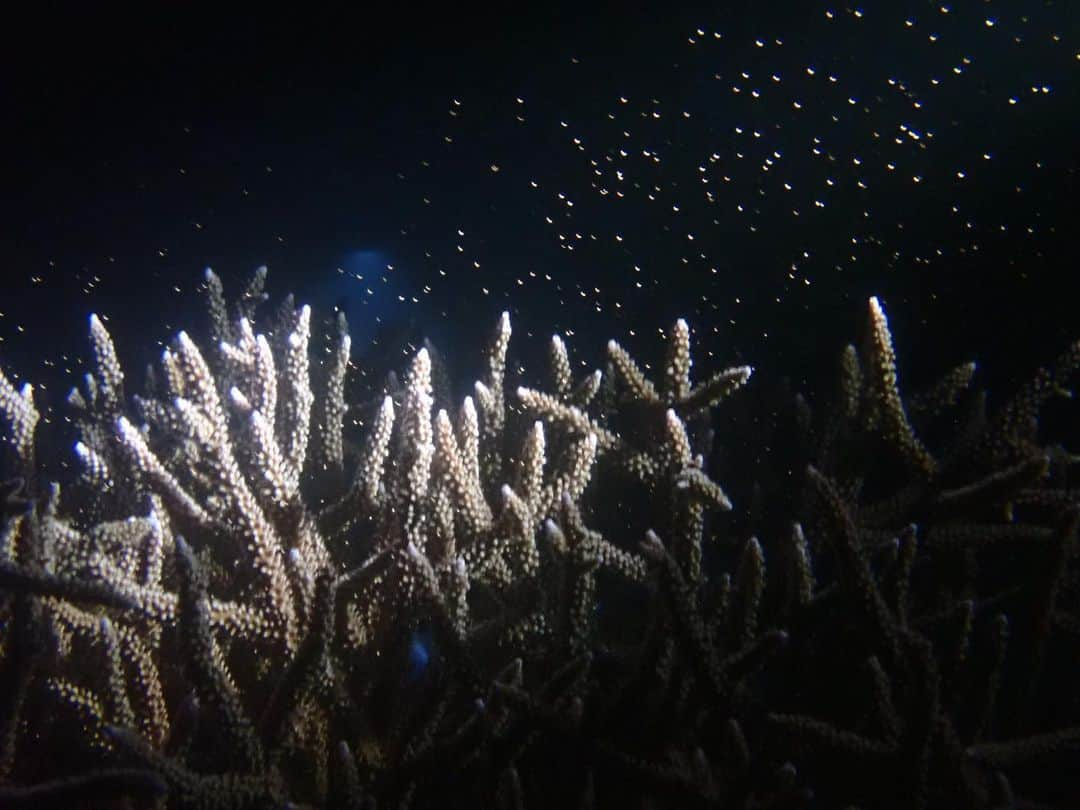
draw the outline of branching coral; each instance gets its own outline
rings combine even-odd
[[[14,806],[73,797],[174,807],[683,806],[791,807],[867,800],[878,778],[892,786],[878,806],[992,806],[1012,790],[1008,777],[1076,746],[1076,710],[1053,724],[1037,688],[1061,665],[1054,633],[1077,625],[1073,564],[1078,502],[1062,477],[1069,457],[1041,446],[1033,427],[1039,407],[1080,361],[1077,346],[990,420],[977,409],[948,450],[918,438],[924,421],[957,402],[974,369],[963,366],[918,399],[902,397],[885,311],[872,300],[868,344],[845,352],[839,401],[813,419],[805,402],[806,490],[778,539],[710,525],[709,515],[734,509],[709,467],[711,409],[749,381],[749,367],[730,368],[696,383],[691,378],[691,329],[682,319],[672,326],[658,383],[615,341],[607,345],[607,368],[574,380],[567,344],[553,338],[547,387],[508,373],[512,325],[504,313],[486,350],[483,376],[452,412],[444,393],[434,346],[416,350],[401,384],[358,395],[345,319],[330,323],[327,352],[313,351],[313,313],[287,298],[269,322],[259,319],[266,273],[261,270],[232,307],[213,272],[206,279],[213,343],[202,345],[183,331],[168,345],[141,394],[133,395],[103,319],[89,319],[94,371],[69,398],[78,435],[78,480],[37,491],[45,461],[34,455],[38,420],[31,389],[0,376],[0,401],[18,481],[5,488],[0,556],[1,801]],[[1017,541],[1031,545],[1031,583],[1003,590],[988,558]],[[875,464],[894,458],[895,472],[881,477]],[[970,653],[987,645],[988,667]]]

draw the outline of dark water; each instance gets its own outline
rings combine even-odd
[[[178,327],[207,264],[237,287],[256,264],[269,264],[274,285],[327,306],[346,296],[364,320],[408,321],[447,340],[474,339],[505,308],[529,331],[591,330],[594,344],[687,317],[710,349],[733,362],[747,356],[794,372],[844,340],[868,294],[881,296],[916,357],[980,358],[1043,353],[1070,338],[1068,207],[1076,189],[1076,19],[1068,3],[1009,4],[894,3],[862,11],[816,3],[733,4],[711,11],[605,11],[556,5],[517,17],[463,13],[352,22],[328,14],[290,23],[275,19],[153,20],[120,35],[106,19],[39,20],[9,54],[7,184],[4,206],[5,357],[70,366],[86,312],[95,310],[163,339]],[[144,302],[169,301],[164,319]],[[466,301],[477,318],[454,317]]]

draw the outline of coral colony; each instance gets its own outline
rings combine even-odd
[[[547,376],[526,377],[509,364],[510,317],[498,320],[470,395],[455,390],[435,346],[419,347],[402,375],[377,392],[359,390],[344,316],[324,323],[290,297],[268,314],[263,269],[231,306],[216,275],[206,272],[210,334],[178,333],[135,395],[103,320],[90,316],[93,371],[68,398],[77,472],[62,484],[39,448],[53,427],[40,423],[32,387],[0,374],[0,405],[7,438],[0,559],[0,802],[3,807],[333,808],[1072,807],[1080,793],[1068,770],[1080,744],[1080,703],[1072,686],[1080,647],[1076,538],[1080,499],[1069,478],[1078,458],[1040,433],[1038,417],[1080,364],[1080,341],[1003,401],[980,391],[973,363],[948,371],[925,392],[903,391],[885,311],[869,300],[865,340],[843,351],[833,396],[789,396],[791,446],[759,449],[775,469],[750,481],[717,480],[713,462],[732,438],[712,423],[754,390],[749,366],[691,375],[691,327],[680,319],[664,334],[666,359],[646,367],[611,340],[597,370],[575,378],[569,345],[553,337]],[[753,427],[733,420],[741,442],[754,445]]]

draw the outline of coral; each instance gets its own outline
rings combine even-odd
[[[102,318],[89,318],[94,372],[69,396],[80,472],[74,479],[38,488],[53,473],[34,443],[41,426],[30,389],[0,375],[0,406],[10,430],[11,483],[4,485],[0,558],[0,803],[9,806],[80,801],[86,806],[232,807],[618,807],[1000,806],[1018,790],[1065,805],[1076,790],[1031,777],[1080,745],[1080,706],[1053,706],[1052,696],[1077,649],[1075,548],[1080,499],[1068,485],[1072,456],[1039,438],[1037,413],[1080,363],[1079,343],[992,416],[970,391],[975,367],[960,366],[921,396],[904,397],[885,310],[872,299],[865,346],[845,350],[836,402],[795,401],[799,438],[784,447],[793,475],[757,483],[767,520],[740,510],[716,479],[713,413],[752,378],[745,365],[692,381],[691,328],[681,319],[669,330],[658,382],[617,341],[608,342],[605,368],[575,380],[568,345],[553,337],[547,384],[521,377],[510,360],[511,319],[501,316],[486,350],[482,377],[455,408],[434,346],[415,351],[402,380],[365,390],[353,365],[345,317],[321,324],[289,298],[265,320],[264,268],[231,307],[218,276],[206,273],[211,342],[179,332],[135,395]],[[966,406],[966,416],[951,442],[927,427]],[[1023,578],[1009,576],[1022,555]]]

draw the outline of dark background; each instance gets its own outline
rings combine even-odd
[[[476,376],[477,342],[509,308],[523,357],[558,330],[593,364],[613,335],[647,358],[655,355],[657,330],[684,314],[695,328],[699,366],[707,371],[741,361],[810,389],[860,327],[868,294],[880,295],[887,306],[905,373],[913,386],[968,358],[978,359],[992,385],[1006,390],[1080,334],[1074,312],[1080,32],[1075,3],[873,3],[867,10],[803,1],[698,5],[545,3],[501,12],[461,5],[434,11],[404,3],[363,14],[298,6],[289,12],[216,13],[164,7],[147,16],[56,4],[32,20],[10,20],[3,41],[3,193],[0,197],[0,363],[11,377],[43,383],[45,399],[57,402],[86,356],[87,313],[102,313],[128,363],[149,361],[176,330],[203,327],[202,268],[212,265],[234,295],[256,265],[268,264],[274,299],[289,290],[323,308],[344,301],[357,334],[369,339],[379,327],[410,341],[430,334]],[[359,250],[384,264],[362,283],[336,273]],[[357,345],[353,357],[371,357],[371,346]]]

